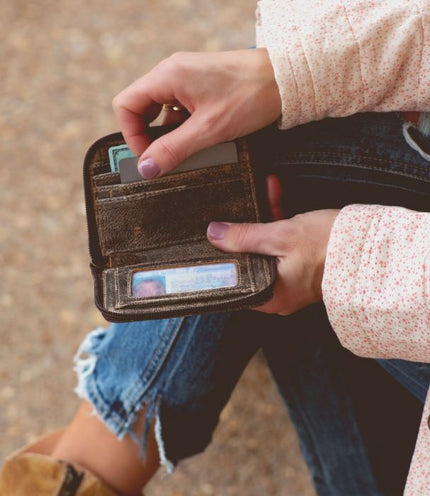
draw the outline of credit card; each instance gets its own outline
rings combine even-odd
[[[166,174],[167,175],[205,168],[224,164],[237,162],[238,158],[236,146],[234,142],[225,142],[200,151],[190,157],[181,163],[178,167]],[[137,170],[137,158],[125,144],[109,148],[109,153],[110,167],[112,172],[120,172],[121,183],[127,183],[135,181],[144,180]]]
[[[176,293],[185,293],[195,291],[202,291],[233,287],[237,285],[238,280],[236,267],[234,263],[217,263],[213,264],[176,267],[165,269],[137,271],[133,274],[132,281],[132,295],[139,298]]]
[[[123,159],[132,158],[136,159],[136,157],[133,153],[128,147],[127,145],[120,145],[114,146],[109,148],[108,152],[111,172],[119,172],[119,162]]]

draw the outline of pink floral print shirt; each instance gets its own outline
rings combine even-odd
[[[282,101],[282,118],[279,124],[282,129],[327,117],[341,117],[363,111],[412,111],[430,112],[430,0],[260,0],[257,9],[257,46],[267,48],[274,70]],[[323,297],[331,323],[343,345],[358,355],[430,362],[430,213],[415,212],[401,208],[372,205],[352,205],[341,210],[333,227],[329,243],[323,282]],[[430,393],[424,408],[420,429],[405,491],[406,496],[430,496]],[[422,115],[420,121],[426,130],[429,120]]]

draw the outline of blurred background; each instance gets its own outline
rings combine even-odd
[[[38,435],[68,423],[79,404],[73,392],[75,381],[72,358],[81,340],[90,329],[106,324],[93,305],[92,283],[88,266],[87,239],[82,184],[82,164],[85,151],[91,143],[101,136],[117,130],[111,107],[112,96],[174,51],[208,51],[244,48],[254,43],[254,2],[249,0],[160,0],[122,0],[118,2],[73,0],[0,0],[0,72],[1,76],[0,115],[1,172],[0,177],[0,254],[1,260],[0,303],[0,459]],[[206,452],[182,463],[173,477],[159,473],[145,492],[146,496],[265,495],[314,495],[291,425],[262,359],[257,356],[247,369],[223,415],[213,442]]]

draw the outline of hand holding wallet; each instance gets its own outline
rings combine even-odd
[[[117,133],[100,139],[89,148],[84,163],[84,178],[90,253],[96,304],[106,319],[113,322],[163,318],[211,312],[243,309],[262,304],[271,297],[276,274],[274,260],[267,256],[243,253],[225,253],[212,246],[206,238],[206,228],[211,221],[238,222],[260,222],[268,219],[268,208],[265,193],[265,176],[253,136],[233,141],[237,149],[237,162],[199,168],[153,179],[121,183],[119,173],[110,171],[108,149],[124,143],[122,135]],[[150,128],[151,139],[155,139],[170,128]]]

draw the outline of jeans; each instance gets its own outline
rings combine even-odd
[[[94,331],[86,337],[77,355],[78,395],[89,400],[108,427],[119,437],[130,434],[142,407],[146,405],[146,430],[138,441],[144,451],[149,424],[155,418],[155,431],[162,463],[170,470],[182,459],[202,451],[209,443],[220,414],[241,374],[252,356],[261,349],[295,425],[302,451],[318,494],[332,496],[394,495],[402,493],[414,445],[425,394],[430,381],[430,365],[393,360],[378,361],[357,357],[341,346],[328,321],[323,304],[315,304],[291,316],[283,317],[249,311],[119,324]],[[430,163],[407,145],[402,136],[402,120],[395,114],[360,114],[343,119],[329,119],[284,131],[270,130],[262,143],[261,154],[267,154],[267,171],[277,174],[283,185],[284,213],[288,216],[305,211],[322,208],[338,208],[350,203],[373,203],[404,206],[416,210],[428,210],[430,191]]]

